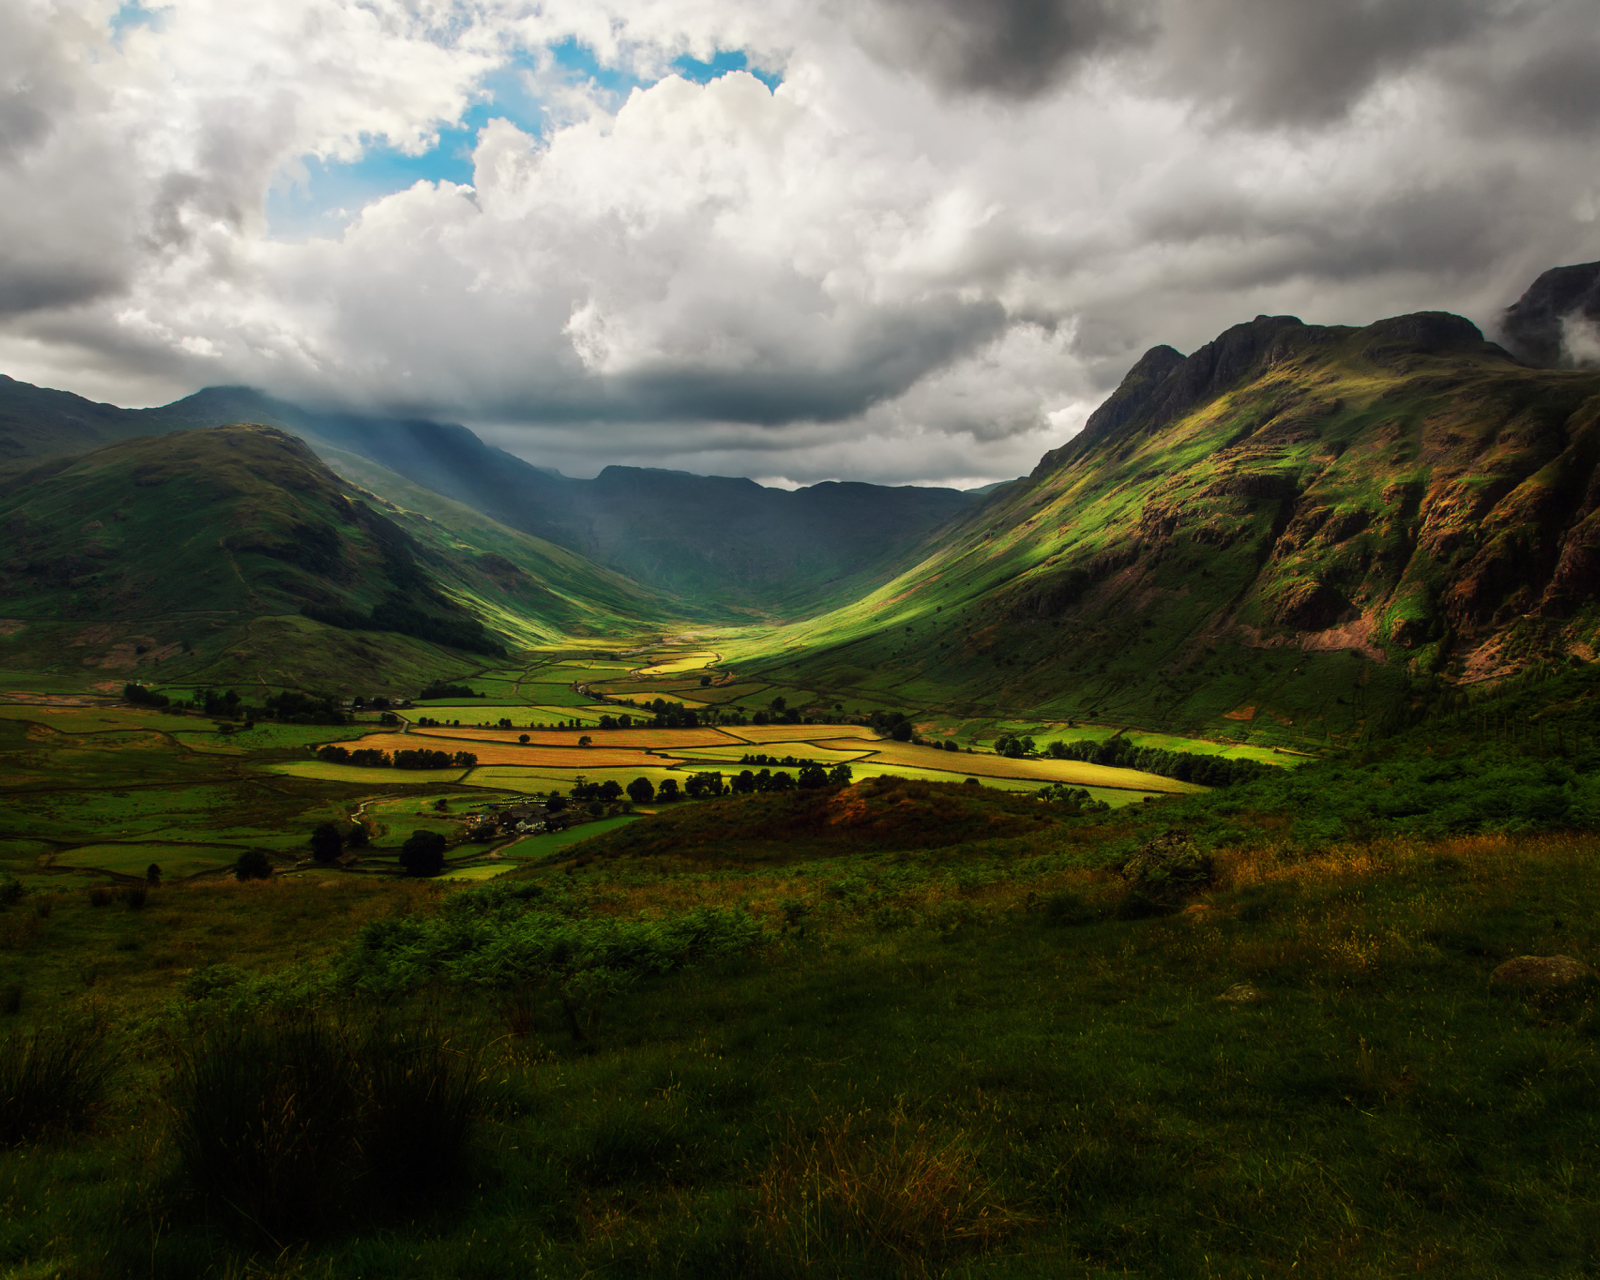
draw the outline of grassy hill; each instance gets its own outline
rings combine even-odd
[[[1075,440],[1046,456],[1028,479],[1003,487],[955,527],[924,542],[920,563],[857,602],[787,630],[751,634],[730,648],[772,679],[808,687],[852,689],[950,709],[1011,708],[1037,716],[1094,717],[1256,737],[1344,740],[1371,731],[1402,709],[1422,679],[1482,680],[1541,663],[1592,660],[1600,622],[1600,373],[1524,367],[1458,317],[1427,312],[1357,329],[1306,325],[1291,317],[1258,317],[1186,358],[1164,346],[1149,352]]]
[[[8,533],[8,553],[0,568],[7,634],[0,641],[0,667],[79,684],[138,677],[185,684],[236,681],[345,690],[424,683],[430,675],[466,670],[506,651],[576,633],[632,633],[665,602],[560,550],[434,499],[429,514],[404,510],[344,483],[302,442],[272,427],[243,425],[135,439],[35,469],[0,488],[0,524]]]
[[[387,497],[397,478],[408,495],[423,487],[507,526],[562,547],[655,589],[677,594],[702,621],[736,621],[771,614],[791,616],[867,590],[900,567],[904,550],[972,505],[976,497],[951,489],[827,482],[790,492],[739,478],[701,476],[661,469],[609,467],[591,481],[562,476],[487,444],[465,427],[424,420],[310,411],[244,387],[210,387],[159,409],[125,410],[4,378],[0,383],[0,463],[74,453],[135,436],[246,421],[276,426],[304,438],[326,457],[362,458],[377,466],[367,485]]]

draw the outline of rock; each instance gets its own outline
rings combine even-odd
[[[1600,981],[1600,973],[1590,966],[1569,956],[1557,955],[1553,956],[1522,956],[1506,961],[1495,969],[1490,976],[1491,985],[1540,990],[1568,987]]]
[[[1259,990],[1247,982],[1235,983],[1215,999],[1219,1002],[1234,1004],[1255,1004],[1265,1002],[1266,996]]]
[[[1167,906],[1176,905],[1176,900],[1209,887],[1216,880],[1213,859],[1200,851],[1186,832],[1174,828],[1146,844],[1121,867],[1119,872],[1131,890],[1142,894],[1153,902]]]

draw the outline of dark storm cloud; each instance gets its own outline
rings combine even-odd
[[[1488,0],[1315,0],[1309,3],[1286,3],[1282,0],[1170,0],[1164,7],[1157,80],[1179,94],[1219,108],[1226,121],[1253,127],[1326,124],[1340,120],[1383,77],[1397,73],[1436,51],[1458,45],[1492,21],[1495,12]]]
[[[771,427],[800,422],[832,423],[847,420],[903,393],[934,370],[940,369],[999,336],[1011,320],[996,301],[969,303],[929,303],[874,317],[848,344],[848,356],[838,360],[791,358],[728,371],[688,365],[640,370],[625,376],[583,377],[506,399],[488,399],[472,405],[417,402],[387,406],[396,412],[421,414],[458,413],[467,409],[504,422],[681,422],[706,420]]]
[[[1045,91],[1092,56],[1136,42],[1146,30],[1139,5],[1114,0],[886,0],[883,5],[893,61],[917,69],[946,87],[1026,99]]]
[[[882,0],[893,61],[917,69],[945,87],[1024,99],[1049,91],[1097,55],[1128,53],[1145,60],[1144,74],[1167,91],[1217,111],[1230,123],[1259,127],[1326,124],[1342,118],[1376,82],[1435,51],[1459,44],[1497,16],[1490,0],[1121,0]]]

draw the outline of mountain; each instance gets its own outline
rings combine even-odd
[[[646,617],[660,617],[664,599],[589,565],[578,557],[437,499],[431,512],[402,511],[339,479],[304,442],[274,427],[240,425],[131,439],[73,459],[58,459],[0,484],[0,527],[7,532],[0,581],[5,610],[0,666],[37,671],[137,673],[183,684],[252,679],[268,685],[355,688],[480,666],[513,647],[578,632],[635,632]]]
[[[753,614],[798,614],[857,595],[900,567],[904,550],[974,505],[981,495],[940,488],[828,482],[792,491],[763,487],[749,480],[631,467],[608,467],[592,481],[568,478],[487,444],[465,427],[424,420],[313,412],[243,387],[212,387],[155,410],[122,410],[8,380],[0,384],[0,458],[70,453],[130,435],[254,421],[294,432],[328,456],[335,450],[364,457],[402,478],[658,589],[675,593],[703,620],[743,621]]]
[[[1600,372],[1527,368],[1457,315],[1420,312],[1357,328],[1308,325],[1293,317],[1256,317],[1186,357],[1168,346],[1149,350],[1076,438],[1045,456],[1033,472],[919,547],[920,562],[859,601],[785,631],[783,660],[764,667],[773,679],[955,709],[1010,708],[1036,716],[1096,716],[1203,731],[1300,738],[1359,734],[1403,710],[1427,682],[1474,682],[1540,662],[1593,661],[1600,636]]]
[[[1543,368],[1600,366],[1600,261],[1550,269],[1539,276],[1522,297],[1505,312],[1501,321],[1502,334],[1510,350],[1525,363]]]

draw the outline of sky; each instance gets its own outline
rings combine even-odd
[[[160,404],[212,384],[248,384],[306,405],[456,420],[533,462],[583,476],[616,462],[800,484],[830,479],[971,486],[1019,475],[1076,429],[1146,348],[1164,342],[1186,352],[1259,312],[1348,325],[1424,308],[1458,311],[1486,327],[1546,267],[1600,258],[1600,32],[1592,0],[479,0],[185,0],[162,6],[83,0],[0,1],[0,373],[124,405]]]

